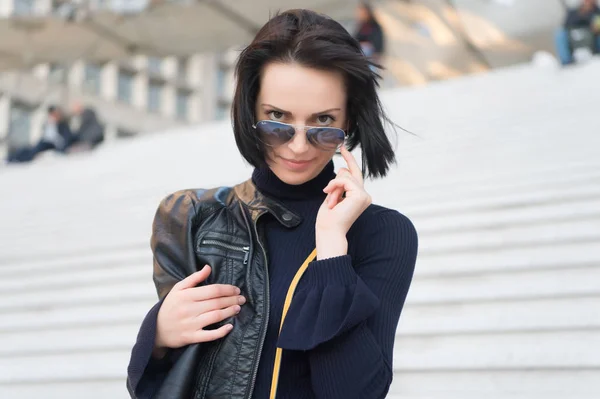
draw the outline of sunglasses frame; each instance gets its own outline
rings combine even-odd
[[[261,120],[252,125],[253,128],[258,131],[258,125],[262,122],[272,123],[285,126],[290,127],[294,129],[294,134],[286,141],[279,145],[283,145],[291,141],[296,134],[299,128],[303,129],[307,136],[309,143],[319,149],[326,151],[336,149],[334,150],[339,150],[340,147],[343,146],[347,137],[347,131],[343,129],[335,127],[323,126],[295,125],[266,119],[268,120]],[[307,134],[312,129],[332,129],[340,131],[343,133],[344,139],[336,148],[326,149],[311,140],[312,135]],[[266,143],[261,140],[264,144],[270,147],[279,147]]]

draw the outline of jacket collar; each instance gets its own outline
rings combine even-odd
[[[298,226],[303,221],[301,217],[275,200],[264,195],[257,189],[251,179],[233,187],[236,196],[244,203],[250,212],[250,215],[254,223],[265,213],[269,213],[275,217],[283,226],[290,228]]]

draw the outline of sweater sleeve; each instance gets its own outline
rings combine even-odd
[[[354,251],[355,259],[346,256],[311,263],[303,279],[302,290],[294,297],[280,336],[279,345],[284,349],[309,350],[312,386],[317,398],[384,398],[390,386],[393,374],[393,349],[398,322],[413,275],[419,241],[411,221],[396,211],[385,210],[375,214],[361,233],[360,238],[349,244],[361,246]]]
[[[132,398],[151,398],[158,389],[167,372],[170,368],[176,359],[176,351],[170,350],[163,359],[157,359],[152,356],[156,334],[156,327],[158,312],[163,301],[162,299],[149,311],[141,325],[136,342],[132,350],[128,371],[127,388]]]
[[[152,308],[145,318],[140,328],[136,342],[132,350],[128,368],[127,387],[131,397],[137,399],[151,398],[161,384],[168,371],[174,363],[179,352],[178,350],[170,350],[165,358],[158,360],[152,357],[155,339],[158,313],[164,299],[176,283],[198,270],[193,243],[193,234],[197,221],[196,203],[193,192],[181,191],[170,195],[163,200],[158,208],[153,224],[153,231],[151,241],[154,258],[154,267],[153,278],[160,301]]]

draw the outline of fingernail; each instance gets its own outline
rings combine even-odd
[[[246,298],[242,296],[238,297],[238,303],[239,305],[243,305],[246,301]]]
[[[227,326],[226,324],[226,329],[231,330],[233,329],[233,325],[232,324],[228,324]]]
[[[237,288],[237,286],[235,291],[238,296],[241,292],[240,288]]]
[[[241,311],[241,307],[236,305],[235,310],[236,314],[237,314]]]

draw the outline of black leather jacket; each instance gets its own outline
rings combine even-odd
[[[235,319],[226,320],[218,325],[235,322],[236,326],[231,333],[221,340],[188,346],[182,351],[155,398],[165,399],[186,398],[200,399],[209,398],[249,399],[252,395],[269,317],[269,292],[267,258],[263,243],[263,233],[257,222],[261,216],[268,212],[284,225],[290,227],[297,226],[301,221],[300,217],[273,200],[262,195],[250,180],[232,188],[181,191],[168,196],[161,204],[156,215],[152,240],[154,256],[154,280],[160,299],[164,298],[175,284],[208,263],[213,269],[207,284],[231,284],[240,288],[247,301]]]

